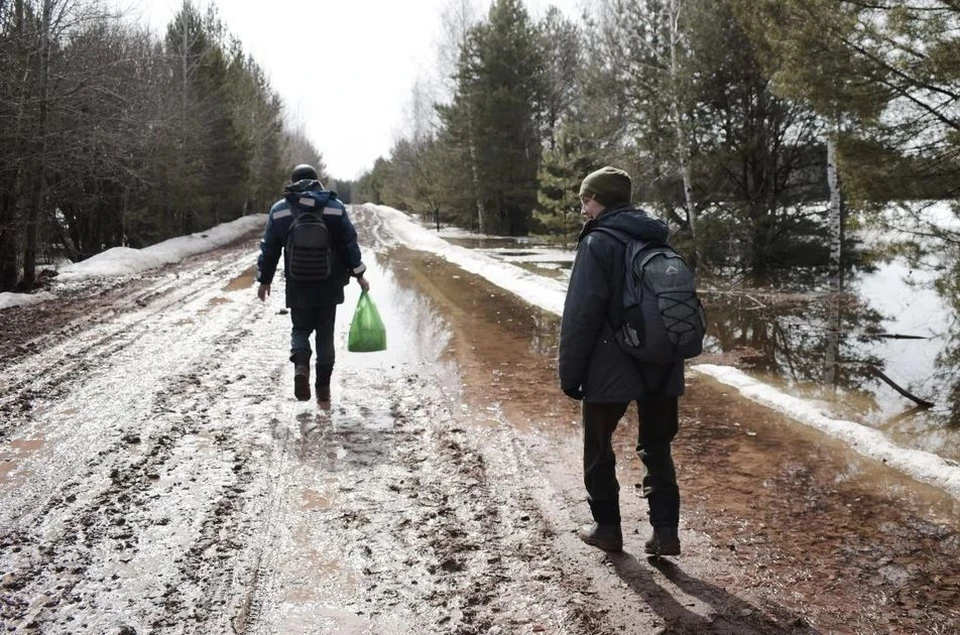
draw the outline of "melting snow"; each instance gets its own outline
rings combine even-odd
[[[209,230],[182,237],[175,238],[141,249],[115,247],[77,263],[68,265],[59,269],[57,281],[78,281],[96,277],[129,275],[181,261],[185,258],[229,244],[252,230],[263,227],[266,221],[266,215],[259,214],[245,216],[230,222],[219,225]],[[56,296],[47,292],[29,294],[0,293],[0,310],[17,306],[33,304],[51,299]]]

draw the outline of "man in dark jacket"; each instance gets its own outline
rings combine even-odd
[[[330,382],[335,360],[334,331],[337,305],[344,302],[343,288],[354,275],[363,291],[368,291],[369,285],[363,275],[366,269],[357,243],[357,234],[344,206],[335,193],[324,189],[314,168],[303,163],[295,167],[282,199],[276,202],[269,211],[258,260],[258,297],[262,302],[270,293],[271,285],[282,252],[290,260],[287,240],[292,224],[304,211],[319,212],[337,253],[331,259],[331,270],[327,279],[312,281],[291,280],[289,273],[289,262],[285,262],[286,306],[290,308],[292,326],[290,359],[294,364],[294,395],[301,401],[310,400],[309,369],[311,355],[310,334],[316,332],[316,400],[321,403],[330,401]]]
[[[654,534],[644,547],[652,555],[679,555],[679,494],[670,445],[678,429],[678,398],[684,391],[683,363],[660,365],[639,362],[623,351],[615,339],[614,329],[623,323],[623,294],[626,248],[616,237],[596,229],[611,228],[642,241],[665,241],[668,233],[667,224],[630,205],[631,179],[625,171],[606,166],[588,175],[582,182],[580,196],[586,223],[581,231],[563,311],[559,350],[559,381],[564,394],[582,402],[582,421],[584,437],[584,480],[594,521],[577,532],[582,541],[607,551],[621,551],[623,542],[612,435],[630,403],[637,401],[640,421],[637,450],[646,470],[642,485]]]

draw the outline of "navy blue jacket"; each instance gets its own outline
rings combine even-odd
[[[582,387],[585,401],[605,403],[628,403],[649,394],[682,395],[684,388],[683,363],[662,365],[643,363],[631,357],[621,349],[615,338],[614,327],[623,324],[623,291],[625,271],[625,246],[614,237],[602,231],[594,231],[599,227],[607,227],[621,231],[644,241],[665,241],[669,230],[664,222],[649,217],[644,211],[623,204],[606,208],[597,218],[586,222],[581,233],[562,315],[558,367],[560,384],[562,389]]]
[[[271,284],[286,243],[288,234],[293,221],[304,210],[315,212],[322,209],[322,218],[326,224],[339,256],[333,259],[333,268],[329,279],[317,282],[297,282],[286,277],[286,306],[292,308],[302,308],[335,305],[344,302],[343,287],[348,283],[350,275],[361,276],[367,268],[362,262],[356,231],[347,214],[346,208],[333,192],[324,189],[318,180],[304,180],[288,185],[285,189],[284,198],[276,202],[270,209],[260,248],[257,279],[261,284]]]

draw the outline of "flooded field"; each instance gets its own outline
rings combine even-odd
[[[868,269],[848,272],[841,295],[827,294],[823,277],[811,276],[809,281],[774,287],[746,286],[721,279],[703,279],[701,286],[709,322],[706,361],[735,366],[789,394],[818,402],[831,417],[851,420],[883,431],[898,445],[927,451],[952,460],[960,460],[960,375],[950,357],[959,348],[954,329],[957,319],[949,304],[934,288],[934,275],[928,270],[912,269],[904,257],[896,257]],[[528,238],[484,237],[451,232],[445,239],[551,279],[567,280],[574,255],[573,249],[556,248]],[[925,408],[898,392],[890,382],[934,406]]]

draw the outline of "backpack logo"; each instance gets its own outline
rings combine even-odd
[[[328,279],[331,275],[332,267],[333,248],[330,233],[323,219],[315,213],[304,211],[295,217],[288,233],[285,250],[287,278],[300,282],[315,282]]]
[[[623,350],[633,357],[646,362],[662,364],[679,362],[701,354],[706,327],[705,313],[697,294],[694,274],[679,254],[665,243],[648,244],[634,239],[625,233],[604,228],[597,229],[612,235],[625,244],[625,273],[623,297],[624,324],[616,330],[616,339]]]

